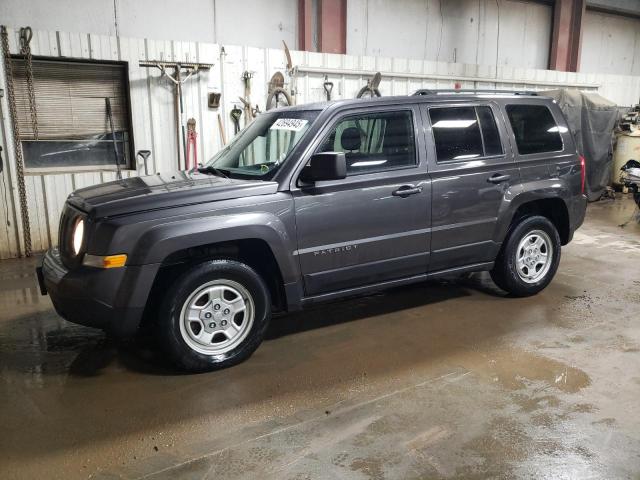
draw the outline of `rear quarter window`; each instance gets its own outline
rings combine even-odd
[[[507,105],[506,110],[514,135],[519,154],[523,155],[530,154],[563,151],[563,144],[560,132],[565,127],[559,127],[556,123],[551,112],[547,106],[541,105]]]

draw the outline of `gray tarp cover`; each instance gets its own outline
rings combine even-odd
[[[540,94],[555,99],[566,117],[570,129],[574,136],[578,151],[585,158],[587,175],[585,188],[589,201],[595,201],[601,196],[611,177],[612,159],[612,145],[615,125],[618,117],[618,109],[616,104],[595,93],[586,93],[571,89],[560,89],[540,92]]]

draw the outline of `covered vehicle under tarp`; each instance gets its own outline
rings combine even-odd
[[[555,99],[567,119],[569,127],[574,136],[578,151],[585,159],[586,165],[586,173],[585,192],[590,202],[598,200],[604,192],[610,181],[611,176],[614,130],[619,113],[617,105],[596,93],[588,93],[573,89],[557,89],[537,93]]]

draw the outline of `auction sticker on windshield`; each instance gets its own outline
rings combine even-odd
[[[293,131],[297,132],[303,129],[308,122],[309,121],[304,119],[286,118],[280,118],[269,128],[276,130],[286,130]]]

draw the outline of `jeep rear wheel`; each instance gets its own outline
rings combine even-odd
[[[511,231],[495,263],[491,276],[497,286],[513,295],[522,297],[536,294],[548,285],[557,271],[560,258],[561,246],[559,235],[553,223],[545,217],[539,216],[532,216],[521,219]]]
[[[159,332],[162,343],[175,362],[183,369],[194,372],[214,370],[234,365],[248,358],[261,343],[270,319],[270,299],[268,290],[262,278],[249,266],[233,260],[214,260],[194,267],[177,279],[167,292],[160,311]]]

